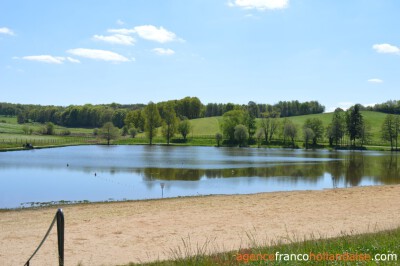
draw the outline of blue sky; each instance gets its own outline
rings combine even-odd
[[[52,1],[2,0],[0,6],[0,102],[64,105],[92,103],[140,103],[155,102],[182,98],[186,96],[198,96],[203,103],[220,102],[246,103],[251,100],[260,103],[275,103],[280,100],[317,100],[326,106],[328,112],[338,106],[345,107],[355,103],[372,104],[400,98],[399,88],[400,82],[400,21],[398,17],[400,10],[400,0],[346,0],[328,1],[306,0],[160,0],[148,1],[116,0],[112,1],[96,0],[75,1],[63,0]]]

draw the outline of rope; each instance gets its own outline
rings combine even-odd
[[[48,230],[43,239],[37,248],[28,260],[24,265],[25,266],[29,266],[30,262],[30,260],[34,257],[41,247],[47,238],[53,227],[57,219],[57,213],[54,217],[54,218]]]

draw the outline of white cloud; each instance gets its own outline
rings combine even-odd
[[[69,57],[66,57],[66,61],[67,60],[72,63],[79,63],[81,62],[77,59]]]
[[[383,83],[383,80],[377,78],[374,78],[366,80],[370,83]]]
[[[160,48],[157,48],[153,49],[153,51],[154,52],[159,55],[171,55],[175,54],[175,51],[171,49]]]
[[[269,10],[276,9],[282,9],[287,8],[289,4],[289,0],[235,0],[232,2],[228,2],[228,5],[232,7],[240,7],[246,9],[255,9],[263,11],[269,9]]]
[[[158,27],[151,25],[143,25],[141,26],[137,26],[132,29],[123,28],[117,29],[108,29],[107,31],[110,33],[118,34],[123,35],[127,35],[136,34],[140,37],[146,40],[155,41],[161,43],[163,43],[175,41],[184,41],[184,40],[177,37],[176,34],[162,27]]]
[[[400,54],[400,48],[390,44],[385,43],[383,44],[377,44],[373,45],[373,49],[377,51],[379,53]]]
[[[123,25],[126,23],[120,19],[119,19],[115,22],[119,25]]]
[[[108,29],[107,31],[111,33],[126,35],[128,35],[132,34],[136,32],[134,29],[130,29],[123,28],[119,29]]]
[[[105,50],[89,49],[82,48],[78,48],[76,49],[71,49],[67,51],[69,53],[78,56],[91,59],[107,61],[116,62],[127,62],[132,61],[127,58],[117,53]]]
[[[108,36],[99,35],[95,35],[92,37],[96,40],[98,40],[114,44],[129,45],[134,45],[135,40],[133,37],[125,35],[119,34],[116,34]]]
[[[0,34],[14,35],[14,32],[10,29],[6,27],[1,27],[0,30]]]
[[[52,64],[64,64],[62,63],[66,60],[72,63],[80,63],[80,61],[76,59],[69,57],[60,57],[48,55],[34,55],[32,56],[26,56],[22,57],[22,59],[30,61],[34,61]],[[19,59],[16,57],[14,57],[14,59]]]
[[[165,29],[166,28],[160,27],[158,28],[152,25],[145,25],[141,26],[138,26],[134,27],[135,32],[142,38],[148,40],[164,43],[178,40],[176,34]]]

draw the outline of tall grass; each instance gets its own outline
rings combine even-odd
[[[185,242],[182,249],[172,250],[170,259],[163,261],[157,261],[149,263],[130,263],[125,266],[148,265],[148,266],[191,265],[261,265],[378,265],[400,265],[400,227],[396,229],[374,233],[355,235],[357,234],[344,234],[338,237],[329,239],[324,239],[319,236],[313,236],[304,240],[299,239],[294,236],[289,236],[281,242],[276,242],[268,246],[258,244],[253,235],[248,235],[249,239],[253,242],[251,247],[234,251],[207,255],[208,249],[212,243],[209,241],[197,249],[193,255],[193,250],[190,246],[190,242]],[[322,254],[326,253],[333,254],[369,254],[372,258],[377,254],[392,254],[397,256],[397,261],[387,261],[379,263],[375,261],[366,261],[362,262],[327,261],[284,261],[281,256],[281,261],[270,262],[255,258],[252,262],[249,257],[247,261],[243,259],[245,254],[277,254],[310,254]],[[290,242],[285,244],[282,242]]]

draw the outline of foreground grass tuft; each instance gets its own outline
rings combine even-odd
[[[187,253],[180,250],[173,251],[170,260],[164,261],[158,261],[150,263],[131,263],[125,266],[148,265],[148,266],[191,265],[378,265],[400,265],[400,227],[396,229],[369,234],[353,235],[344,235],[336,238],[326,239],[316,239],[306,240],[284,244],[277,243],[271,246],[255,246],[251,248],[242,250],[210,255],[206,255],[206,251],[203,247],[198,250],[195,256],[187,257],[183,256],[191,251],[185,244],[183,248],[188,248]],[[350,254],[369,254],[373,259],[376,254],[393,254],[397,255],[397,261],[389,261],[381,262],[371,261],[365,262],[347,261],[349,262],[339,261],[326,262],[320,261],[310,261],[306,262],[296,261],[275,261],[275,262],[259,260],[238,261],[239,256],[245,254],[276,254],[276,252],[283,254],[310,254],[310,252],[316,254],[320,253],[341,254],[349,253]],[[288,241],[294,241],[292,238]]]

